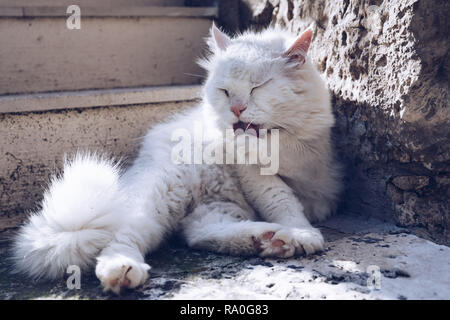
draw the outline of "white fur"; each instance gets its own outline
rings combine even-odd
[[[116,208],[121,198],[118,185],[119,171],[117,166],[110,161],[96,155],[84,154],[79,154],[71,161],[65,161],[64,176],[53,178],[50,188],[45,192],[41,211],[31,216],[28,223],[21,228],[16,238],[14,256],[18,269],[26,272],[31,276],[37,279],[42,277],[54,279],[66,272],[66,267],[70,265],[77,265],[82,268],[90,266],[101,249],[110,242],[117,227],[118,220]]]
[[[201,62],[208,72],[203,101],[199,106],[151,129],[147,134],[135,163],[120,177],[117,168],[109,162],[94,156],[79,156],[65,165],[63,177],[55,180],[45,196],[42,210],[33,216],[21,230],[15,244],[15,255],[18,268],[33,276],[53,278],[61,275],[70,263],[88,267],[97,256],[96,273],[105,289],[119,293],[122,287],[134,288],[146,280],[149,267],[144,260],[145,254],[155,249],[169,233],[179,230],[190,246],[230,254],[288,257],[297,254],[311,254],[323,248],[323,238],[319,231],[311,226],[310,221],[324,220],[335,208],[339,192],[339,170],[333,158],[330,142],[330,129],[334,122],[327,90],[318,73],[308,59],[303,65],[289,60],[282,56],[296,38],[284,31],[270,29],[260,34],[246,33],[234,39],[229,39],[213,27],[213,35],[209,41],[212,53],[208,59]],[[200,122],[204,130],[203,143],[207,145],[237,121],[229,106],[239,102],[248,106],[239,119],[257,124],[265,129],[280,129],[280,169],[277,175],[261,176],[257,165],[176,165],[171,160],[172,143],[171,134],[180,127],[194,133],[194,124]],[[220,43],[214,42],[214,35],[220,39]],[[220,89],[227,89],[229,97]]]

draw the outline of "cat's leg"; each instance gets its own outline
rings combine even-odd
[[[277,175],[261,175],[258,166],[239,166],[239,172],[241,185],[248,200],[266,221],[279,224],[285,226],[274,235],[274,238],[296,247],[296,254],[311,254],[323,250],[324,242],[323,237],[318,229],[312,227],[305,215],[303,206],[290,187]]]
[[[113,241],[103,250],[97,258],[96,275],[101,282],[105,291],[112,291],[118,295],[123,288],[134,288],[144,283],[147,278],[147,272],[151,267],[145,263],[144,255],[153,248],[156,248],[164,237],[164,230],[158,225],[156,221],[151,222],[140,219],[140,225],[134,224],[125,228],[116,233]]]
[[[158,172],[139,172],[138,178],[125,181],[128,186],[125,192],[129,195],[122,211],[126,212],[125,224],[116,232],[112,241],[100,254],[97,258],[96,274],[106,291],[112,291],[118,294],[122,288],[134,288],[144,283],[147,278],[147,272],[151,267],[145,263],[145,255],[157,248],[165,237],[175,229],[179,222],[185,215],[186,207],[191,198],[189,188],[186,187],[185,176],[181,168],[160,168]]]
[[[108,247],[103,250],[98,258],[97,257],[96,275],[99,279],[105,291],[111,291],[117,294],[124,288],[134,288],[144,283],[147,278],[147,272],[150,268],[150,266],[144,262],[144,256],[139,249],[135,245],[122,243],[118,241],[113,241]]]
[[[253,214],[230,202],[214,202],[206,204],[201,204],[190,214],[182,220],[182,233],[190,247],[221,253],[236,255],[258,255],[264,257],[291,257],[295,252],[295,248],[292,244],[278,239],[275,235],[283,229],[282,225],[274,223],[248,220]]]
[[[341,187],[340,182],[342,178],[342,169],[338,162],[334,160],[332,149],[327,135],[320,138],[320,143],[316,143],[312,145],[298,139],[299,138],[284,130],[279,130],[279,138],[272,141],[271,132],[267,133],[267,141],[271,147],[271,143],[277,143],[276,147],[279,149],[278,154],[283,156],[280,159],[277,173],[295,193],[299,198],[302,205],[306,216],[310,222],[315,222],[322,221],[329,217],[336,209]]]
[[[96,274],[103,286],[105,291],[112,291],[119,295],[122,288],[134,288],[144,283],[147,278],[147,272],[151,267],[145,263],[145,254],[157,248],[162,241],[169,230],[167,223],[157,219],[157,208],[153,205],[153,201],[147,201],[146,205],[142,199],[135,199],[134,205],[128,204],[130,212],[127,215],[127,223],[120,229],[115,234],[113,239],[107,247],[103,249],[97,259]]]

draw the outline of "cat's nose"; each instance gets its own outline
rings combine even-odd
[[[247,107],[245,105],[241,104],[237,104],[230,107],[230,108],[233,113],[239,118],[241,114],[244,110],[246,110]]]

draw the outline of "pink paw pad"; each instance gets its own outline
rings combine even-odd
[[[257,237],[253,236],[252,237],[253,245],[258,251],[262,250],[263,252],[269,250],[274,250],[272,255],[276,256],[283,255],[285,254],[286,248],[283,247],[286,245],[286,242],[280,239],[274,239],[275,233],[277,232],[272,231],[268,231]]]
[[[281,247],[285,245],[285,242],[283,240],[277,239],[273,241],[271,242],[273,243],[271,243],[273,247]]]
[[[262,235],[262,239],[267,240],[273,239],[271,238],[274,236],[275,232],[271,231],[270,231],[268,232],[267,232]]]
[[[119,283],[120,288],[128,287],[131,283],[131,282],[127,277],[128,272],[132,269],[131,265],[126,271],[122,279],[118,278],[114,279],[115,280],[110,281],[110,286],[113,287],[117,286]]]
[[[252,239],[254,247],[258,250],[261,250],[263,245],[262,243],[265,242],[270,241],[273,237],[275,234],[275,232],[271,231],[269,231],[264,233],[258,237],[252,236]]]
[[[272,241],[271,244],[273,247],[281,247],[285,245],[285,241],[278,239],[276,239]],[[262,239],[265,240],[271,240],[275,234],[276,233],[272,231],[268,231],[270,232],[267,232],[262,235]]]

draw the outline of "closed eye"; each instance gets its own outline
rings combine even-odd
[[[229,96],[229,94],[227,90],[222,88],[217,88],[224,93],[228,98]]]
[[[254,90],[262,87],[271,81],[273,79],[269,79],[264,82],[252,88],[250,94],[251,96],[254,92]]]

